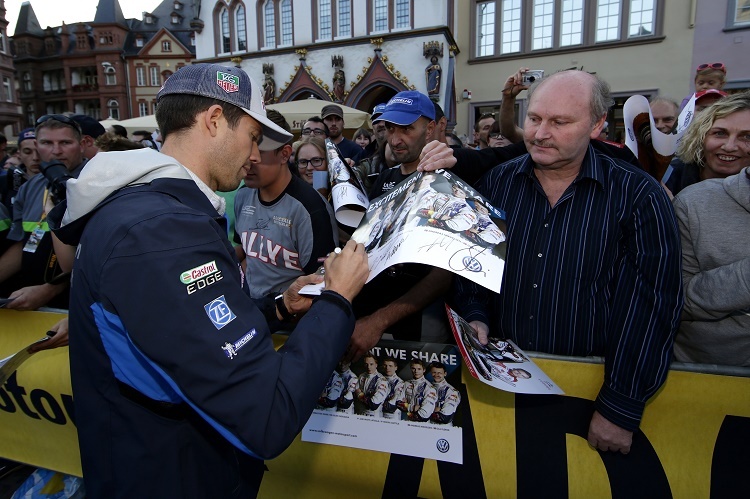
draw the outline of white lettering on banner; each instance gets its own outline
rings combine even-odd
[[[272,240],[260,235],[256,232],[243,232],[241,235],[242,246],[247,257],[257,259],[265,263],[269,263],[275,266],[283,265],[286,268],[296,270],[302,270],[299,264],[299,253],[288,249],[282,245],[274,243]],[[278,261],[280,252],[282,260]]]

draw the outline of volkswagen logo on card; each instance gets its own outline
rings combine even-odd
[[[468,271],[475,272],[482,272],[482,267],[479,261],[473,257],[469,256],[465,256],[462,260],[463,265]]]
[[[445,439],[440,438],[436,443],[436,446],[437,450],[441,453],[446,453],[450,450],[450,446],[449,442]]]

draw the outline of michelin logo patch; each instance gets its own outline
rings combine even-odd
[[[236,316],[227,305],[224,294],[203,306],[209,318],[217,329],[221,329],[237,317]]]
[[[239,339],[233,343],[225,342],[225,344],[221,347],[222,349],[230,360],[237,356],[237,352],[249,342],[256,334],[256,330],[253,329],[244,335]]]

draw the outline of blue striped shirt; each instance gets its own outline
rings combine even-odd
[[[513,339],[522,349],[572,356],[605,356],[605,380],[596,402],[597,411],[614,423],[631,431],[638,427],[646,401],[664,383],[671,359],[674,334],[678,326],[682,302],[681,263],[679,235],[672,206],[660,185],[649,176],[632,165],[603,155],[589,146],[579,175],[552,208],[534,173],[534,163],[528,154],[494,168],[479,181],[477,188],[496,207],[506,211],[508,227],[507,260],[500,294],[495,294],[466,280],[457,280],[458,308],[468,321],[479,320],[489,325],[491,336]]]

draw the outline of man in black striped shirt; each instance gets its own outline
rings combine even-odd
[[[464,279],[457,284],[461,313],[477,330],[481,341],[486,343],[488,336],[513,339],[522,349],[572,356],[605,356],[604,382],[595,403],[595,411],[589,427],[588,443],[601,450],[629,452],[633,432],[638,428],[645,404],[664,382],[672,356],[673,337],[679,323],[682,300],[679,236],[672,207],[661,186],[637,167],[605,155],[591,146],[591,141],[599,135],[612,102],[608,85],[597,77],[581,71],[563,71],[544,80],[531,90],[523,138],[529,153],[492,169],[476,186],[494,206],[508,213],[508,243],[504,280],[500,294],[495,294]]]

